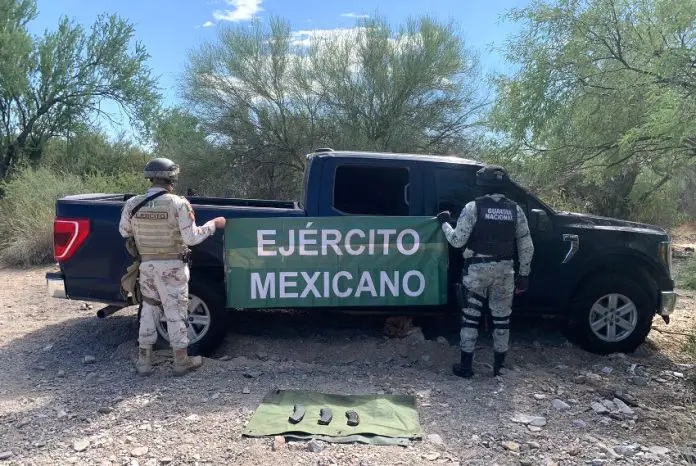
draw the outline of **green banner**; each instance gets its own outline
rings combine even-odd
[[[447,303],[447,281],[448,247],[438,222],[429,217],[369,217],[347,216],[343,217],[301,218],[256,218],[228,219],[225,231],[225,265],[227,296],[227,306],[233,308],[277,308],[438,305]]]

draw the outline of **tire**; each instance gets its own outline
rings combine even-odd
[[[582,287],[577,296],[578,306],[574,328],[579,344],[586,350],[597,354],[628,353],[635,351],[645,340],[650,330],[655,310],[649,294],[636,282],[630,278],[614,275],[604,275],[592,280]]]
[[[197,282],[192,282],[189,287],[189,354],[196,355],[210,356],[221,344],[227,334],[227,316],[224,299],[224,294],[209,285]],[[156,327],[163,345],[169,346],[166,319],[163,315]]]

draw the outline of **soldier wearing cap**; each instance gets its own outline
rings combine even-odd
[[[478,336],[478,329],[484,302],[487,298],[493,322],[494,375],[499,376],[508,350],[511,308],[514,294],[526,291],[529,283],[530,266],[534,250],[526,217],[523,210],[517,204],[500,193],[509,179],[503,168],[498,166],[485,166],[477,172],[477,185],[481,187],[484,195],[467,204],[462,211],[455,228],[450,225],[451,215],[446,211],[437,215],[449,244],[456,248],[466,247],[463,254],[465,259],[462,283],[466,291],[465,301],[462,305],[460,340],[461,357],[460,363],[453,366],[454,375],[470,379],[473,374],[473,354]],[[515,279],[514,264],[515,247],[519,262],[518,275]]]
[[[136,365],[137,374],[146,375],[152,374],[152,348],[157,339],[156,322],[162,311],[167,321],[168,338],[174,353],[174,375],[181,375],[198,368],[203,364],[200,356],[192,357],[188,355],[189,342],[186,321],[188,317],[188,283],[190,276],[188,264],[189,246],[197,245],[214,234],[217,228],[224,228],[226,222],[223,217],[218,217],[200,226],[196,225],[193,209],[185,198],[173,194],[174,182],[178,179],[179,167],[171,160],[164,158],[156,158],[145,165],[144,177],[153,184],[146,194],[133,197],[127,201],[122,211],[119,227],[119,231],[124,238],[133,238],[141,261],[139,282],[143,301],[139,330],[139,355]]]

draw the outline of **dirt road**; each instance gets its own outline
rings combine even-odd
[[[200,371],[185,378],[172,378],[170,353],[160,351],[155,375],[145,379],[135,376],[130,358],[135,356],[137,325],[132,308],[100,321],[81,303],[45,297],[44,268],[28,271],[0,270],[0,309],[4,318],[0,331],[0,456],[9,464],[81,464],[144,465],[171,464],[374,465],[397,464],[564,464],[683,464],[696,453],[696,409],[692,402],[696,385],[695,362],[682,355],[683,336],[652,331],[648,342],[634,354],[603,357],[588,354],[567,341],[555,323],[515,321],[508,373],[498,381],[491,376],[491,339],[483,337],[475,357],[477,374],[470,382],[451,376],[450,368],[457,355],[457,328],[452,325],[426,327],[425,338],[419,330],[404,339],[387,339],[382,333],[382,321],[374,318],[265,314],[245,315],[231,331],[223,347]],[[272,439],[248,439],[241,436],[243,427],[266,392],[276,387],[338,393],[416,394],[425,438],[407,447],[324,444],[310,452],[305,443],[289,443],[274,452]],[[655,328],[686,333],[695,327],[696,296],[681,292],[678,311],[669,327],[656,318]],[[544,417],[545,425],[538,427],[524,425],[519,415]]]

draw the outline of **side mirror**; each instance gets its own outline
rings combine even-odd
[[[547,231],[551,230],[551,222],[546,211],[539,209],[532,209],[530,219],[530,229],[538,231]]]

